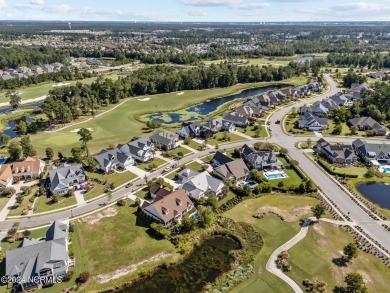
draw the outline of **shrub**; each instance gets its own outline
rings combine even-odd
[[[77,283],[85,283],[89,280],[90,276],[90,273],[88,272],[82,272],[77,279]]]
[[[126,205],[126,201],[123,199],[121,199],[117,201],[117,205],[120,206],[125,206]]]

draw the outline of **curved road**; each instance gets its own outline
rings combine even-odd
[[[299,233],[292,238],[290,240],[279,247],[274,251],[267,262],[266,267],[267,271],[275,275],[284,281],[297,293],[303,293],[302,289],[301,289],[297,283],[296,283],[281,270],[277,268],[276,263],[277,258],[279,254],[283,251],[287,251],[294,246],[304,238],[307,234],[309,225],[313,221],[312,217],[305,220]]]
[[[300,168],[308,174],[319,187],[345,214],[350,213],[349,217],[356,223],[375,240],[382,244],[386,249],[390,250],[390,233],[385,230],[378,222],[370,218],[357,204],[352,201],[338,185],[327,176],[324,175],[321,170],[314,165],[313,162],[304,155],[303,151],[295,148],[294,144],[299,141],[305,140],[305,137],[298,137],[290,136],[284,133],[279,124],[271,124],[270,128],[273,136],[267,140],[282,146],[288,150],[291,157],[299,162]],[[67,219],[73,216],[81,215],[92,211],[101,207],[106,203],[107,199],[103,198],[69,210],[51,214],[15,220],[8,220],[0,222],[0,230],[4,231],[10,228],[14,222],[19,222],[21,227],[32,227],[47,224],[55,220]],[[338,88],[329,75],[324,75],[330,87],[328,92],[319,96],[288,106],[277,111],[272,116],[272,120],[282,119],[293,107],[297,108],[309,102],[311,103],[328,97],[338,92]],[[124,188],[114,192],[112,200],[114,201],[127,195],[145,183],[143,178],[136,181],[132,188]],[[184,164],[206,155],[214,151],[209,149],[187,156],[179,161],[178,165]],[[230,143],[222,146],[224,148],[234,148],[239,147],[246,143],[251,144],[265,139],[252,139],[254,140]],[[341,138],[329,138],[329,141],[350,142],[354,139]],[[161,169],[149,174],[148,179],[163,175]]]

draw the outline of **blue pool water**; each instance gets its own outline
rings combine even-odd
[[[285,178],[283,177],[285,176],[281,173],[278,173],[274,174],[268,174],[264,176],[266,176],[268,180],[277,179]]]
[[[258,184],[256,182],[252,181],[249,182],[244,185],[247,186],[251,187],[249,188],[253,188]]]
[[[196,219],[198,219],[198,213],[197,212],[192,216]]]
[[[0,158],[0,166],[6,162],[7,160],[7,158]]]
[[[383,169],[385,173],[390,173],[390,168],[388,167],[387,167]]]

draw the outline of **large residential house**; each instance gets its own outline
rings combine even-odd
[[[42,287],[46,283],[52,283],[59,278],[64,278],[67,274],[70,264],[70,260],[68,252],[68,225],[59,221],[55,221],[49,228],[47,232],[44,240],[33,239],[24,238],[17,248],[7,250],[5,261],[5,275],[22,281],[18,284],[14,284],[14,292],[21,291],[28,291],[33,289]]]
[[[383,126],[377,122],[377,121],[370,117],[361,117],[357,118],[353,118],[348,121],[349,126],[357,126],[359,130],[365,131],[368,130],[373,130],[375,131],[377,135],[386,135],[387,131],[386,127]]]
[[[243,105],[238,107],[233,111],[237,114],[241,116],[250,117],[260,117],[262,113],[262,111],[260,108],[256,107],[251,107]]]
[[[206,198],[212,193],[216,193],[216,196],[220,195],[225,184],[220,180],[213,177],[206,171],[199,173],[198,172],[194,173],[193,172],[194,176],[189,176],[190,171],[187,172],[188,173],[187,177],[182,176],[186,171],[186,169],[181,172],[181,176],[182,184],[179,188],[184,190],[188,193],[190,197],[195,199]]]
[[[312,114],[308,112],[306,112],[298,119],[297,123],[297,127],[300,128],[306,128],[309,130],[315,131],[326,130],[328,127],[328,122],[327,118],[319,117]]]
[[[216,133],[222,131],[226,131],[231,132],[235,130],[235,124],[223,118],[216,118],[214,119],[210,119],[205,122],[196,122],[191,124],[187,126],[183,126],[176,132],[180,137],[185,138],[195,138],[200,137],[206,139],[210,138]]]
[[[0,187],[4,188],[12,186],[13,179],[19,179],[19,180],[31,178],[39,178],[44,169],[45,165],[43,161],[37,158],[28,157],[24,159],[24,160],[7,164],[3,164],[0,168]]]
[[[156,183],[157,184],[152,185],[150,188],[149,192],[152,199],[157,200],[166,196],[171,193],[171,190],[169,188]]]
[[[351,85],[351,91],[354,92],[361,92],[362,89],[366,90],[370,89],[370,87],[368,83],[364,82],[365,83],[359,84],[355,83]]]
[[[248,180],[250,177],[250,171],[245,163],[242,159],[238,159],[224,164],[219,166],[215,168],[214,169],[212,173],[215,177],[219,178],[224,181],[229,180],[235,180],[236,182],[240,182]]]
[[[67,193],[72,185],[76,183],[78,184],[86,181],[86,176],[82,164],[72,165],[67,164],[63,164],[59,167],[53,166],[49,169],[49,174],[50,182],[48,186],[49,189],[52,194],[60,194],[62,195]]]
[[[262,170],[265,169],[276,169],[281,168],[282,164],[278,159],[273,151],[258,151],[251,147],[246,144],[244,146],[239,149],[239,152],[241,157],[247,164],[250,168]]]
[[[95,159],[98,163],[98,169],[102,170],[103,172],[108,173],[112,171],[114,171],[120,168],[125,169],[125,168],[134,164],[134,160],[132,156],[130,154],[126,154],[122,152],[119,148],[114,148],[116,149],[106,150],[102,150],[96,157],[95,155]]]
[[[232,112],[234,113],[228,113],[223,115],[223,119],[235,125],[235,126],[246,127],[246,126],[249,122],[247,116],[243,116],[238,114],[239,113]]]
[[[176,220],[180,220],[184,214],[189,212],[195,208],[191,200],[188,196],[185,190],[179,189],[151,203],[144,202],[141,208],[142,212],[150,217],[154,220],[166,226],[171,224]]]
[[[390,145],[386,144],[366,142],[358,139],[352,142],[352,146],[356,154],[363,159],[370,161],[372,165],[386,164],[390,164]]]
[[[157,145],[159,145],[162,149],[166,150],[170,150],[176,148],[176,143],[178,139],[178,135],[169,131],[165,130],[161,131],[162,130],[156,130],[152,136],[150,138],[151,142],[152,142]]]
[[[221,151],[217,151],[214,156],[212,160],[213,166],[219,166],[233,161],[233,159],[232,159],[225,154],[220,152]]]
[[[388,77],[387,76],[384,72],[375,72],[368,74],[368,76],[375,79],[384,80]]]
[[[132,141],[127,144],[123,145],[119,145],[118,147],[123,154],[130,155],[136,160],[142,162],[146,162],[152,160],[154,157],[153,153],[155,149],[155,146],[151,139],[147,137],[143,137],[145,138],[140,138]]]
[[[348,164],[352,164],[352,163],[357,161],[357,157],[351,145],[330,145],[327,141],[322,138],[318,140],[316,145],[316,149],[320,152],[329,160],[333,163]]]

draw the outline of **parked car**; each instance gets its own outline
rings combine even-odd
[[[163,171],[163,172],[167,172],[173,169],[172,168],[171,166],[168,166],[164,168]]]
[[[130,183],[126,184],[126,188],[131,188],[129,187],[133,186],[133,183],[129,182]]]

